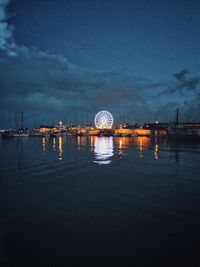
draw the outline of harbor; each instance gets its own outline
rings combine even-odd
[[[179,122],[179,111],[177,108],[175,120],[172,122],[161,122],[157,121],[148,123],[147,121],[141,125],[139,123],[131,124],[127,123],[123,123],[115,125],[112,117],[112,125],[108,125],[103,122],[103,124],[93,123],[86,123],[82,125],[71,124],[67,124],[63,121],[59,121],[56,125],[41,125],[38,127],[30,129],[26,128],[23,128],[23,122],[21,128],[17,129],[0,129],[1,138],[19,137],[23,138],[28,137],[48,137],[71,136],[102,136],[125,137],[131,137],[131,138],[143,136],[153,138],[153,137],[173,139],[178,140],[182,140],[189,139],[195,141],[200,140],[200,123],[190,122]],[[103,116],[103,120],[106,120],[107,118]]]

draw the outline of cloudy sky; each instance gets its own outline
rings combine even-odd
[[[181,119],[189,121],[200,121],[200,2],[196,0],[153,0],[76,0],[0,0],[0,127],[15,126],[15,122],[20,120],[20,110],[24,110],[24,120],[28,127],[36,126],[40,124],[56,122],[60,120],[79,123],[93,120],[95,113],[103,109],[113,112],[115,122],[124,121],[131,123],[149,121],[168,121],[174,119],[176,107],[180,109]]]

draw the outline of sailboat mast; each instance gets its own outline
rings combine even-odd
[[[16,116],[15,111],[14,114],[14,118],[15,124],[17,128],[18,130],[19,128],[19,127]]]
[[[23,130],[23,110],[21,110],[21,127]]]

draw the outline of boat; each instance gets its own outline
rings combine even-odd
[[[6,130],[1,133],[1,138],[9,138],[13,137],[14,132],[11,130]]]
[[[29,133],[23,132],[16,132],[18,133],[14,133],[13,136],[14,137],[28,137],[31,135]]]
[[[178,108],[176,114],[176,118],[175,122],[169,123],[169,126],[167,132],[168,138],[174,140],[187,140],[194,141],[199,140],[200,142],[200,128],[198,127],[184,127],[182,123],[179,122],[179,111]]]
[[[22,138],[25,137],[29,137],[30,135],[30,130],[29,132],[28,128],[24,128],[23,120],[24,121],[23,115],[23,111],[21,109],[21,125],[20,129],[18,126],[18,122],[14,113],[14,116],[16,124],[18,130],[17,130],[13,133],[13,137],[18,137]]]

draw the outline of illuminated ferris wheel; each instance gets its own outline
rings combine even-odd
[[[101,129],[111,129],[113,124],[113,118],[112,114],[107,111],[103,110],[103,111],[98,112],[95,117],[95,120],[94,120],[96,128]]]

